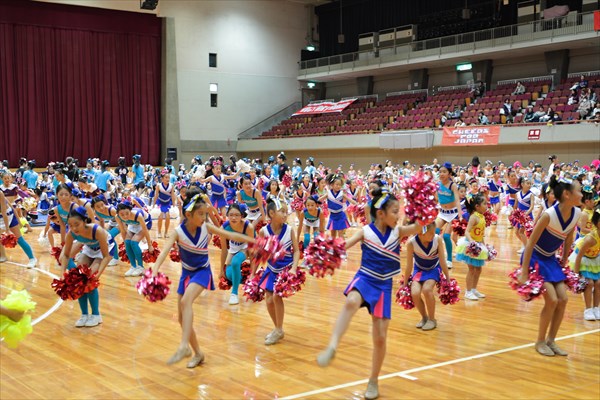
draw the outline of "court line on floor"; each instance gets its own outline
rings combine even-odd
[[[31,325],[34,326],[45,319],[57,310],[61,306],[64,301],[59,298],[57,302],[49,309],[43,314],[34,320],[32,321]],[[58,276],[48,271],[43,270],[36,267],[32,269],[37,271],[48,276],[53,279],[59,279]],[[8,261],[5,263],[15,265],[27,268],[27,266],[19,263]]]
[[[415,380],[419,379],[409,375],[413,373],[437,368],[472,360],[509,352],[526,348],[533,347],[535,343],[526,344],[475,355],[443,362],[392,373],[380,376],[378,381],[396,377],[400,377],[411,380]],[[363,379],[355,381],[305,392],[289,396],[282,397],[281,400],[291,400],[311,396],[368,383],[368,379]],[[556,338],[556,341],[568,339],[600,332],[600,329],[596,329]]]

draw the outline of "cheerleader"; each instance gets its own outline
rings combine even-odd
[[[161,171],[161,182],[156,185],[155,194],[154,193],[153,203],[160,209],[160,213],[158,217],[158,238],[162,238],[161,232],[163,219],[165,219],[165,226],[164,237],[168,239],[168,234],[170,223],[170,215],[169,211],[172,205],[176,204],[176,193],[174,185],[170,181],[170,173],[166,170]]]
[[[71,184],[62,183],[57,186],[56,195],[58,201],[58,205],[52,208],[48,213],[49,217],[48,217],[44,231],[42,236],[47,236],[51,247],[55,247],[54,234],[60,234],[61,238],[60,244],[65,243],[66,236],[68,225],[68,214],[78,205],[73,199],[73,190]]]
[[[227,240],[221,251],[221,265],[222,267],[219,279],[224,277],[232,283],[232,288],[229,301],[229,305],[234,305],[239,304],[238,292],[241,281],[241,266],[246,258],[247,243],[233,240]],[[250,222],[244,219],[246,216],[246,212],[242,211],[239,205],[234,203],[228,207],[227,214],[228,220],[224,223],[222,228],[227,231],[245,235],[254,238],[254,228]],[[248,180],[247,184],[251,184]]]
[[[291,204],[295,209],[297,219],[298,223],[302,217],[303,210],[300,206],[305,203],[310,196],[309,192],[305,190],[303,184],[297,185],[296,183],[293,187],[292,200]],[[299,234],[301,229],[299,227]]]
[[[139,208],[133,208],[133,206],[129,201],[125,200],[117,206],[117,221],[120,232],[124,240],[126,253],[132,267],[125,273],[125,277],[132,277],[144,275],[144,269],[142,255],[142,251],[139,244],[140,241],[145,238],[148,245],[148,251],[152,254],[154,251],[151,238],[149,233],[152,226],[152,220],[150,214]]]
[[[521,189],[516,194],[516,200],[514,208],[523,211],[529,218],[533,219],[533,215],[532,213],[535,202],[531,191],[531,181],[527,178],[521,177],[519,180],[519,186]],[[527,243],[527,237],[525,233],[525,227],[515,223],[516,229],[515,234],[522,243],[523,245],[517,252],[517,254],[522,254]]]
[[[283,298],[274,294],[274,286],[279,274],[287,268],[291,266],[290,273],[295,275],[299,260],[299,250],[297,238],[293,228],[285,223],[287,216],[287,205],[276,199],[269,199],[267,203],[267,212],[270,223],[259,231],[259,235],[263,237],[273,236],[277,236],[285,251],[285,256],[276,262],[269,261],[267,267],[263,273],[259,282],[259,286],[266,292],[265,298],[268,312],[274,325],[274,329],[265,337],[265,345],[274,345],[284,338],[283,324],[284,318],[284,307]],[[256,266],[253,266],[253,276]]]
[[[194,368],[204,362],[204,354],[200,349],[197,336],[193,327],[193,304],[197,297],[205,290],[215,290],[208,253],[208,244],[211,234],[217,234],[232,241],[245,242],[254,242],[253,237],[227,231],[206,222],[208,208],[206,195],[201,195],[196,189],[191,188],[183,205],[185,218],[166,242],[164,247],[155,264],[157,274],[174,244],[177,243],[180,250],[182,272],[178,288],[178,319],[182,329],[181,341],[177,350],[166,364],[174,364],[186,357],[191,356],[190,345],[195,353],[187,365],[188,368]]]
[[[512,212],[513,209],[515,209],[516,195],[520,190],[519,183],[515,170],[509,167],[508,174],[508,180],[506,184],[505,192],[508,196],[508,209]],[[513,229],[513,225],[509,223],[508,229]]]
[[[488,251],[484,241],[485,227],[485,218],[483,215],[487,208],[487,204],[484,197],[478,194],[466,200],[467,209],[470,215],[467,227],[465,231],[465,237],[460,239],[458,243],[456,260],[467,264],[468,270],[466,277],[466,281],[467,291],[465,295],[465,299],[476,301],[480,298],[485,298],[486,296],[477,290],[477,286],[482,269],[488,257]],[[469,249],[472,242],[475,242],[479,248],[479,255],[470,254]]]
[[[330,232],[333,238],[340,237],[344,237],[345,230],[349,227],[348,219],[344,211],[345,203],[347,201],[353,204],[357,203],[348,197],[342,189],[342,178],[334,174],[330,174],[326,179],[330,187],[327,191],[327,203],[330,214],[327,228]]]
[[[241,175],[240,182],[241,189],[237,194],[237,204],[245,204],[247,208],[247,220],[251,223],[253,228],[255,228],[259,222],[264,221],[265,211],[264,212],[263,198],[260,191],[252,187],[252,182],[249,175]]]
[[[584,319],[589,321],[596,320],[600,320],[600,234],[600,205],[594,209],[590,222],[591,227],[589,233],[585,236],[580,238],[575,244],[575,249],[569,258],[569,264],[573,271],[584,277],[588,283],[583,294],[585,304]]]
[[[560,263],[554,255],[562,244],[564,249],[570,249],[573,242],[573,233],[581,212],[579,208],[582,196],[579,182],[568,178],[558,178],[552,174],[549,185],[559,203],[545,211],[536,224],[522,256],[520,282],[525,283],[529,278],[530,269],[538,265],[540,274],[544,279],[544,299],[545,303],[541,313],[537,341],[535,347],[540,354],[547,356],[561,355],[566,357],[567,353],[558,347],[555,342],[564,314],[568,298],[566,293],[565,278],[561,265],[565,265],[567,261],[568,251],[564,251]]]
[[[433,291],[436,285],[440,280],[440,274],[443,272],[446,279],[450,278],[444,255],[444,243],[442,238],[435,234],[435,223],[432,223],[408,241],[407,248],[407,256],[408,264],[404,276],[404,282],[408,282],[412,278],[411,292],[414,304],[422,317],[420,321],[416,326],[424,331],[435,329],[438,326],[435,318],[435,299]]]
[[[180,188],[179,193],[177,197],[177,207],[179,211],[179,217],[180,221],[183,221],[183,217],[184,217],[183,213],[183,209],[182,207],[185,200],[187,196],[188,186],[184,186]]]
[[[115,243],[110,234],[103,229],[98,225],[92,224],[92,220],[87,216],[87,210],[83,207],[77,207],[70,211],[68,217],[69,230],[66,236],[65,246],[61,255],[61,259],[62,273],[64,273],[65,266],[70,264],[69,259],[76,241],[79,245],[83,245],[82,253],[78,261],[82,264],[89,265],[93,273],[97,273],[99,279],[105,268],[113,258],[110,252],[116,252]],[[99,296],[98,287],[78,299],[82,315],[75,324],[75,327],[93,327],[98,325],[103,322],[99,310]],[[92,314],[88,315],[88,301],[90,303]],[[73,267],[72,263],[69,268]]]
[[[213,163],[212,170],[213,174],[207,178],[199,180],[203,183],[211,183],[211,193],[210,199],[213,206],[218,209],[221,216],[225,216],[225,210],[227,203],[225,196],[225,192],[226,188],[225,184],[225,180],[235,179],[239,173],[239,171],[231,175],[221,175],[222,167],[222,163],[218,160]]]
[[[313,191],[313,184],[311,181],[311,177],[309,173],[305,171],[305,172],[302,173],[302,178],[300,184],[303,190],[304,191],[311,195]]]
[[[451,223],[455,218],[459,217],[460,203],[457,185],[452,180],[453,172],[451,163],[446,162],[440,167],[439,174],[440,181],[437,194],[440,207],[439,213],[436,222],[436,233],[443,232],[443,240],[446,248],[447,264],[448,268],[452,268],[452,250],[451,227]]]
[[[582,212],[580,218],[578,222],[577,231],[577,235],[576,239],[583,237],[590,233],[593,227],[592,221],[592,217],[594,212],[594,207],[595,203],[594,196],[591,186],[584,186],[582,189]]]
[[[19,222],[14,210],[11,206],[2,192],[0,190],[0,231],[10,231],[17,239],[17,243],[29,259],[28,263],[26,265],[27,268],[32,268],[37,267],[38,262],[33,253],[33,251],[25,239],[21,234]],[[4,246],[0,243],[0,263],[7,262],[6,252]]]
[[[386,352],[387,331],[389,326],[391,315],[393,276],[400,274],[400,239],[404,236],[416,234],[423,229],[418,225],[398,226],[399,216],[399,203],[396,198],[382,189],[376,189],[373,194],[373,204],[371,208],[371,217],[374,222],[357,231],[346,243],[347,250],[361,241],[362,257],[361,266],[353,279],[344,292],[347,297],[343,308],[336,322],[328,347],[318,355],[317,362],[322,367],[328,366],[335,356],[340,340],[347,330],[352,319],[359,308],[366,306],[368,311],[372,318],[373,328],[373,345],[372,368],[365,395],[365,399],[375,399],[379,396],[378,383],[378,378]]]
[[[300,213],[297,240],[300,244],[301,233],[304,232],[303,243],[303,248],[306,249],[310,243],[311,234],[310,230],[313,229],[313,237],[315,237],[319,234],[324,235],[325,229],[325,218],[320,206],[319,208],[320,202],[316,196],[311,196],[306,199],[304,210]]]
[[[348,179],[346,182],[346,194],[348,198],[353,200],[356,205],[360,197],[361,192],[361,188],[359,187],[354,179]],[[346,209],[346,213],[347,217],[350,222],[350,226],[354,227],[358,226],[358,222],[356,220],[355,216]],[[346,206],[350,205],[350,201],[348,199],[346,202]]]
[[[544,211],[555,205],[557,202],[554,196],[554,194],[550,187],[548,183],[543,183],[541,189],[539,196],[541,200],[541,209],[537,214],[534,221],[534,226],[542,215]]]
[[[100,223],[100,225],[103,229],[107,230],[113,240],[120,234],[119,226],[117,220],[117,209],[113,206],[108,204],[104,195],[100,195],[92,199],[91,205]],[[113,258],[108,265],[111,266],[117,265],[119,260],[117,250],[113,254]]]

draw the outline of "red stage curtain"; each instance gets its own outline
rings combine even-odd
[[[143,163],[159,164],[160,154],[161,19],[153,15],[26,1],[0,0],[0,159],[7,159],[13,167],[21,156],[36,160],[39,167],[50,161],[63,161],[69,155],[81,160],[80,165],[89,157],[98,157],[114,164],[120,155],[129,158],[134,154],[141,154]]]

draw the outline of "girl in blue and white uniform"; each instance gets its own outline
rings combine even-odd
[[[242,175],[240,179],[241,190],[237,194],[237,204],[245,204],[247,208],[247,214],[246,218],[252,225],[254,229],[258,223],[265,220],[265,212],[263,204],[263,198],[260,190],[258,190],[252,187],[252,181],[248,175]]]
[[[535,202],[534,201],[534,197],[531,191],[531,182],[529,178],[521,177],[519,180],[519,185],[521,190],[516,193],[515,209],[523,211],[527,216],[533,220],[533,213],[532,213]],[[515,234],[523,245],[517,252],[517,254],[522,254],[527,243],[527,238],[524,227],[518,224],[513,224],[516,227]]]
[[[304,233],[303,240],[303,248],[306,249],[310,243],[311,239],[311,233],[310,231],[312,228],[313,238],[320,234],[324,236],[325,228],[325,217],[319,205],[321,204],[317,196],[309,196],[305,202],[305,207],[303,211],[299,213],[298,238],[298,242],[300,243],[301,234]]]
[[[170,182],[170,175],[167,170],[163,170],[161,174],[161,181],[156,186],[153,202],[160,210],[160,213],[158,217],[158,238],[162,238],[162,226],[163,218],[165,221],[164,237],[168,239],[168,234],[170,223],[170,209],[176,202],[176,193],[174,184]]]
[[[152,220],[150,214],[139,208],[134,208],[132,204],[128,201],[124,201],[117,206],[117,222],[122,236],[124,240],[126,253],[131,264],[131,268],[125,273],[125,277],[130,277],[143,275],[145,270],[143,265],[142,252],[139,243],[142,239],[146,239],[148,246],[148,250],[151,254],[154,252],[150,235],[150,230],[152,226]]]
[[[201,180],[202,183],[211,183],[211,193],[210,200],[213,206],[214,207],[219,210],[221,217],[225,217],[225,209],[227,205],[226,194],[226,188],[225,181],[237,178],[239,171],[231,175],[222,175],[222,165],[220,161],[214,161],[212,169],[213,173],[214,174],[205,179]]]
[[[27,268],[33,268],[37,266],[37,260],[34,255],[31,247],[22,235],[20,229],[20,224],[13,208],[9,203],[2,192],[0,190],[0,233],[7,231],[12,232],[17,239],[17,242],[30,261],[26,265]],[[4,246],[0,243],[0,263],[7,261],[6,252]]]
[[[448,268],[452,268],[452,242],[451,235],[452,227],[451,223],[455,218],[459,217],[459,212],[461,208],[457,185],[452,180],[453,172],[451,163],[446,162],[439,168],[439,175],[438,200],[440,207],[438,217],[436,220],[436,233],[443,233],[443,240],[446,248],[447,264]]]
[[[348,197],[342,189],[343,182],[341,177],[331,173],[326,179],[329,186],[327,190],[327,203],[330,214],[327,228],[333,238],[340,237],[344,237],[345,230],[350,226],[345,211],[345,203],[348,202],[355,204],[356,202]]]

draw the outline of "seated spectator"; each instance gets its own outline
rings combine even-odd
[[[582,95],[580,99],[579,106],[577,110],[580,116],[579,120],[582,120],[586,118],[592,109],[592,103],[588,97],[586,96],[588,95]]]
[[[531,105],[530,104],[527,108],[527,110],[524,117],[524,122],[529,123],[529,122],[533,122],[534,116],[533,106]]]
[[[455,127],[461,127],[466,126],[465,122],[459,117],[454,126]]]
[[[478,121],[480,125],[486,125],[490,124],[490,122],[487,116],[482,112],[480,112],[478,117]]]
[[[554,111],[551,107],[548,107],[546,115],[540,118],[540,122],[552,122],[561,121],[562,119],[558,113]]]
[[[451,113],[451,117],[452,119],[461,118],[462,114],[462,112],[459,107],[460,106],[456,105],[453,112]]]
[[[584,75],[581,75],[580,79],[581,80],[577,82],[569,89],[573,90],[577,90],[585,88],[587,88],[588,84],[588,81],[586,80]]]
[[[595,108],[593,109],[588,118],[589,119],[598,119],[598,115],[600,114],[600,104],[596,104]]]
[[[480,98],[484,95],[485,91],[485,86],[483,82],[481,81],[477,81],[479,82],[475,85],[471,91],[473,99],[474,98]]]
[[[512,95],[517,95],[524,94],[526,91],[526,89],[524,85],[519,81],[518,81],[515,89],[512,93]]]
[[[499,110],[501,115],[505,115],[506,117],[506,122],[508,123],[512,123],[513,119],[517,112],[517,110],[513,109],[513,105],[512,102],[510,102],[509,98],[506,98],[500,110]]]
[[[535,112],[533,118],[531,122],[540,122],[540,121],[546,114],[546,113],[543,106],[540,106],[537,112]]]
[[[576,90],[572,89],[571,92],[570,96],[569,96],[567,104],[570,105],[578,103],[579,99],[579,96]]]
[[[448,118],[447,119],[446,113],[442,113],[440,117],[440,127],[446,126],[445,125],[445,124]]]

